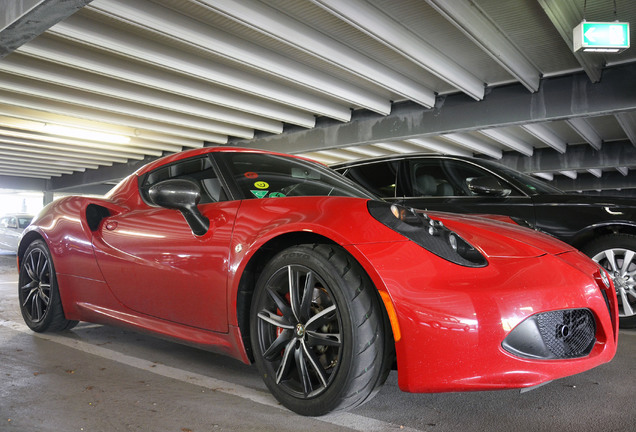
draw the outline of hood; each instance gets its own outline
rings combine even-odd
[[[482,217],[438,212],[426,212],[431,218],[441,220],[444,225],[455,232],[472,245],[477,248],[487,257],[534,257],[549,254],[555,255],[575,250],[573,247],[551,236],[507,222]]]

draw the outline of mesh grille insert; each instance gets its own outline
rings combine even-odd
[[[596,330],[595,321],[591,312],[586,309],[571,309],[541,313],[536,316],[537,322],[541,337],[548,348],[556,358],[571,358],[580,357],[588,354],[591,350],[595,342],[595,336]]]

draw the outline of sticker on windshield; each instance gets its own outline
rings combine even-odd
[[[266,195],[267,197],[268,191],[266,190],[250,190],[251,193],[257,198],[264,198]]]
[[[258,178],[258,174],[255,172],[246,172],[245,171],[244,176],[249,179],[254,179]]]
[[[263,181],[258,181],[254,183],[254,186],[258,189],[265,189],[269,188],[269,184],[267,182]]]
[[[269,194],[269,197],[274,197],[272,198],[281,197],[285,197],[286,195],[282,193],[278,192],[273,192]]]

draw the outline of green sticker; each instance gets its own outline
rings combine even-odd
[[[269,194],[269,197],[285,197],[286,195],[282,193],[278,192],[271,192],[273,193]]]
[[[268,191],[264,190],[251,190],[250,192],[257,198],[264,198],[268,193]]]

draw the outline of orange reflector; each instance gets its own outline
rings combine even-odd
[[[399,326],[397,315],[393,306],[393,304],[388,293],[380,290],[380,294],[386,309],[391,325],[395,342],[398,342],[401,338],[401,332]]]

